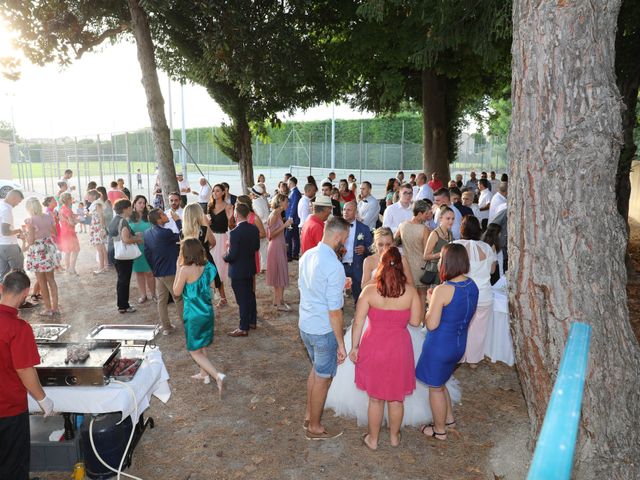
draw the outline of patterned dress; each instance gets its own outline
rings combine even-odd
[[[101,244],[105,244],[107,240],[107,232],[105,226],[102,224],[99,212],[97,212],[97,205],[103,206],[102,201],[97,201],[92,203],[89,209],[91,221],[90,224],[89,229],[90,245],[96,246]]]
[[[28,225],[33,224],[36,231],[36,236],[34,242],[28,246],[27,251],[25,267],[27,271],[35,273],[44,273],[53,271],[60,266],[61,255],[53,240],[52,236],[48,233],[55,225],[53,217],[47,214],[30,218],[25,221]]]

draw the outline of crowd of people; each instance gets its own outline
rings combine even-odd
[[[111,182],[108,189],[90,181],[82,199],[75,197],[71,169],[58,181],[59,193],[41,201],[34,196],[25,200],[28,217],[22,226],[15,227],[12,211],[25,198],[19,190],[10,191],[0,203],[0,279],[16,269],[34,274],[34,286],[23,299],[24,278],[16,280],[15,295],[7,297],[23,309],[41,304],[40,317],[62,316],[55,274],[77,275],[76,264],[81,244],[77,236],[85,231],[96,254],[95,276],[114,268],[117,276],[115,308],[121,315],[135,314],[137,305],[130,299],[131,277],[135,273],[139,305],[155,301],[163,335],[169,335],[176,329],[168,305],[173,304],[175,318],[185,329],[186,347],[199,370],[192,377],[209,384],[213,378],[221,395],[226,377],[210,360],[207,351],[213,341],[215,310],[228,307],[226,284],[231,286],[239,312],[239,327],[227,333],[231,338],[246,337],[259,326],[255,279],[273,289],[273,310],[285,312],[292,310],[286,291],[290,284],[290,263],[298,261],[299,333],[313,365],[307,380],[307,405],[303,424],[308,440],[333,439],[342,432],[322,425],[322,413],[326,407],[369,426],[361,441],[373,451],[379,446],[381,425],[387,419],[391,446],[400,445],[402,425],[417,425],[426,436],[445,441],[448,431],[456,427],[453,405],[461,398],[461,387],[452,375],[461,362],[475,369],[488,352],[492,359],[513,363],[507,324],[493,322],[493,295],[506,292],[507,246],[506,221],[508,177],[496,180],[496,172],[472,174],[464,185],[460,174],[445,187],[435,172],[429,182],[425,173],[412,174],[406,182],[402,171],[387,181],[384,198],[374,198],[369,180],[358,184],[354,175],[337,181],[334,171],[318,183],[311,175],[299,189],[297,178],[288,173],[270,194],[262,174],[246,195],[232,195],[226,182],[212,185],[203,177],[193,191],[181,173],[177,177],[179,189],[164,197],[157,183],[151,203],[142,195],[133,196],[121,178]],[[343,311],[345,298],[351,298],[356,308],[355,319],[346,332]]]

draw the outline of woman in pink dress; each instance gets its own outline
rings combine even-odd
[[[66,191],[60,197],[60,205],[59,214],[60,224],[59,249],[63,254],[63,262],[67,273],[73,275],[77,275],[76,268],[76,262],[80,248],[75,229],[76,222],[76,217],[71,208],[73,201],[72,195]]]
[[[292,221],[290,218],[284,223],[282,217],[288,206],[288,199],[286,195],[282,194],[276,194],[271,203],[272,211],[268,220],[268,233],[269,243],[267,253],[267,261],[266,284],[274,288],[274,297],[273,304],[279,311],[288,311],[292,308],[283,301],[284,290],[289,284],[289,277],[285,235],[284,236],[285,229],[291,225]]]
[[[355,382],[358,389],[366,391],[369,397],[368,414],[368,432],[362,436],[362,443],[372,450],[377,450],[380,430],[384,415],[384,406],[387,402],[391,446],[396,447],[400,444],[401,438],[400,430],[404,413],[404,398],[412,393],[416,387],[413,347],[407,323],[417,327],[422,320],[423,310],[418,293],[414,286],[407,283],[401,255],[397,247],[391,247],[382,254],[379,267],[375,276],[375,282],[368,285],[363,289],[358,301],[352,334],[352,348],[349,354],[351,360],[355,365]],[[367,316],[369,321],[367,330],[362,334],[364,323]]]

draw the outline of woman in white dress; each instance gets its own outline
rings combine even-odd
[[[471,368],[476,368],[478,363],[484,359],[484,346],[488,325],[492,315],[493,307],[493,292],[490,281],[491,275],[496,266],[496,255],[492,247],[480,240],[481,234],[480,220],[474,216],[466,215],[461,222],[461,239],[454,242],[463,245],[467,251],[470,263],[470,269],[467,276],[475,282],[479,290],[479,296],[476,311],[470,323],[467,338],[467,344],[465,355],[461,361],[470,364]]]
[[[336,415],[356,418],[359,426],[367,425],[368,405],[369,401],[367,393],[358,389],[355,384],[355,365],[348,357],[338,368],[337,373],[333,380],[327,396],[325,407],[333,409]],[[409,396],[405,397],[402,426],[417,426],[432,422],[432,416],[429,404],[428,387],[417,381],[417,389]],[[375,253],[365,260],[363,267],[362,288],[372,282],[382,253],[394,244],[392,230],[383,226],[375,231],[373,248]],[[425,337],[425,329],[408,325],[408,329],[411,336],[415,363],[420,356]],[[452,377],[447,384],[453,403],[460,402],[461,394],[457,380]],[[407,285],[415,285],[406,258],[402,257],[403,267],[407,280]],[[348,353],[351,349],[351,326],[344,335],[345,348]],[[385,408],[385,421],[388,421],[388,414]],[[364,332],[368,324],[365,320]]]

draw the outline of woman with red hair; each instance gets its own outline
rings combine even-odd
[[[407,283],[401,255],[396,247],[391,247],[383,253],[375,278],[375,283],[366,286],[359,297],[352,335],[352,347],[349,357],[355,365],[355,384],[361,390],[366,391],[369,396],[368,411],[368,431],[362,438],[363,443],[372,450],[377,449],[385,402],[388,406],[390,441],[392,446],[398,446],[400,442],[400,431],[404,410],[404,398],[412,393],[416,387],[412,341],[407,326],[408,322],[415,327],[420,324],[423,311],[416,288]],[[362,331],[366,317],[368,320],[368,327],[363,335]]]
[[[455,428],[452,402],[446,383],[450,379],[457,364],[464,355],[467,342],[468,327],[477,307],[479,291],[474,281],[466,276],[470,267],[469,257],[464,246],[457,244],[447,244],[442,248],[439,272],[441,284],[427,292],[428,310],[425,316],[425,321],[428,331],[416,369],[416,378],[429,387],[429,401],[433,417],[433,424],[421,426],[421,432],[425,435],[442,440],[446,440],[447,428]]]

